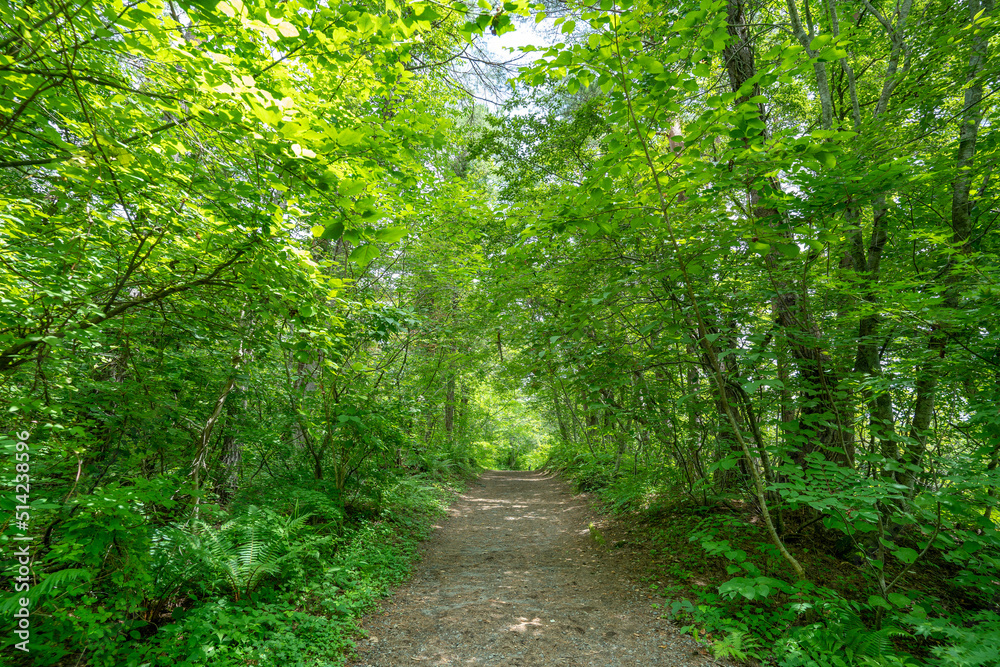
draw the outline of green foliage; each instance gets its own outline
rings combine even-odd
[[[245,664],[249,661],[281,661],[293,665],[315,664],[316,660],[337,661],[340,653],[349,643],[342,625],[335,620],[296,610],[296,603],[276,602],[264,604],[246,604],[223,600],[174,613],[172,623],[159,630],[147,643],[136,643],[108,658],[107,665],[187,665],[216,664],[224,666]]]
[[[593,522],[591,522],[588,527],[590,537],[595,544],[602,547],[606,547],[607,545],[605,537],[603,535]]]
[[[249,597],[265,578],[280,573],[286,563],[307,553],[321,563],[318,548],[330,542],[329,538],[311,539],[306,535],[305,524],[310,515],[306,514],[293,518],[280,515],[271,510],[251,505],[244,514],[227,522],[216,528],[200,523],[195,527],[193,548],[201,553],[207,567],[223,579],[234,602]]]
[[[454,461],[440,456],[434,452],[422,452],[414,451],[409,456],[407,462],[408,465],[415,468],[432,479],[439,481],[448,478],[454,471]]]
[[[538,469],[548,461],[552,438],[546,425],[521,393],[505,388],[499,382],[496,387],[486,383],[481,383],[476,386],[470,405],[470,419],[480,439],[471,442],[469,452],[481,466],[493,469]]]
[[[913,612],[901,616],[900,621],[913,629],[915,635],[944,642],[944,644],[931,647],[931,653],[934,657],[935,664],[951,667],[968,666],[984,666],[995,663],[996,657],[1000,652],[1000,616],[991,611],[982,611],[950,618],[941,617],[932,618],[920,607],[915,607]]]
[[[730,630],[725,637],[712,643],[711,648],[713,656],[717,659],[732,659],[740,661],[746,661],[751,657],[761,656],[759,641],[739,630]]]
[[[872,3],[848,16],[848,3],[718,1],[575,6],[558,23],[561,42],[537,47],[494,113],[473,102],[448,72],[483,32],[507,33],[524,2],[478,13],[465,5],[236,2],[0,2],[0,257],[0,431],[31,432],[24,449],[4,436],[3,455],[31,461],[30,499],[0,498],[0,512],[30,505],[30,526],[6,522],[0,542],[26,530],[38,545],[34,585],[39,663],[113,662],[134,649],[122,664],[232,662],[326,660],[344,645],[339,624],[367,600],[364,565],[331,561],[346,553],[396,577],[407,549],[365,552],[384,525],[422,526],[416,507],[433,506],[433,485],[483,467],[559,469],[618,512],[641,511],[679,496],[701,508],[721,503],[752,517],[747,523],[706,521],[690,535],[730,576],[685,614],[720,633],[718,654],[740,659],[786,638],[788,661],[903,664],[910,659],[889,650],[887,628],[909,627],[942,664],[986,664],[994,643],[1000,540],[997,525],[1000,443],[997,188],[996,22],[992,3]],[[797,560],[812,539],[864,571],[857,599],[837,600]],[[289,610],[276,591],[314,584],[313,569],[342,596],[313,591],[320,616]],[[918,619],[911,588],[946,587],[949,609]],[[304,648],[305,634],[328,643],[330,653]],[[685,582],[702,565],[674,563]],[[0,482],[15,489],[18,475],[7,467]]]
[[[863,665],[919,664],[908,656],[898,655],[891,641],[893,637],[909,636],[897,627],[888,625],[876,630],[869,629],[855,612],[842,605],[829,605],[820,609],[825,621],[798,628],[792,632],[780,652],[782,656],[779,664],[783,667],[811,667],[828,664],[844,667]]]
[[[62,603],[75,604],[72,627],[46,622],[32,636],[32,664],[50,665],[86,647],[91,665],[106,667],[114,665],[242,665],[249,661],[286,662],[292,665],[339,664],[356,628],[355,619],[405,576],[417,555],[416,544],[428,534],[432,520],[442,512],[449,494],[446,490],[406,479],[386,490],[386,504],[379,521],[351,530],[334,546],[329,537],[315,537],[307,515],[287,516],[254,506],[215,529],[199,521],[192,530],[174,526],[162,530],[154,537],[150,567],[166,601],[188,600],[168,613],[161,607],[144,619],[131,615],[121,624],[124,611],[94,608],[85,587],[67,599],[82,570],[62,570],[47,577],[49,591],[63,586]],[[261,586],[269,575],[276,577],[268,587]]]
[[[549,464],[555,468],[564,470],[568,476],[573,482],[578,492],[588,492],[601,490],[609,486],[612,482],[612,474],[610,469],[611,457],[607,455],[596,457],[586,452],[581,452],[565,458],[561,454],[567,450],[563,450],[557,455],[550,457]]]

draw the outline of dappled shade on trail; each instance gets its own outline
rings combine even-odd
[[[617,556],[590,540],[588,526],[595,519],[585,496],[573,495],[565,483],[552,474],[489,471],[449,509],[449,518],[440,523],[412,580],[387,603],[381,613],[370,616],[362,623],[370,637],[359,644],[357,667],[399,665],[425,662],[436,665],[463,664],[516,666],[543,665],[617,666],[634,665],[701,665],[706,661],[690,637],[679,635],[619,573]]]

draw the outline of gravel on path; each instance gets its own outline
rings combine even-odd
[[[449,508],[449,517],[438,523],[410,582],[402,587],[375,612],[361,621],[369,636],[359,642],[351,667],[380,667],[404,665],[588,666],[603,667],[654,665],[685,667],[713,663],[692,638],[678,633],[634,584],[625,579],[621,552],[598,544],[590,535],[589,524],[602,521],[589,505],[585,495],[574,495],[565,482],[552,474],[540,472],[488,471]]]

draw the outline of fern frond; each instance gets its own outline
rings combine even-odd
[[[311,513],[306,513],[294,519],[290,517],[285,524],[281,527],[281,531],[286,539],[291,537],[292,534],[304,526],[306,521],[314,515]]]
[[[855,655],[871,658],[880,658],[884,656],[893,654],[892,637],[910,636],[908,633],[896,627],[888,626],[878,630],[859,633],[852,643]]]
[[[0,614],[5,615],[14,613],[20,606],[20,598],[27,597],[32,600],[32,604],[36,605],[46,595],[57,589],[65,589],[71,582],[89,582],[94,575],[91,571],[80,568],[68,568],[45,575],[41,582],[27,591],[15,593],[0,602]]]

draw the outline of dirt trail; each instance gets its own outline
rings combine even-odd
[[[687,667],[711,662],[689,637],[680,635],[650,607],[650,600],[620,574],[620,552],[599,545],[589,536],[588,523],[601,521],[589,507],[584,496],[574,495],[562,480],[545,473],[488,471],[449,510],[450,517],[440,522],[411,581],[384,604],[381,612],[365,618],[362,624],[370,636],[358,644],[354,667],[426,664],[430,665],[587,666],[665,665]]]

